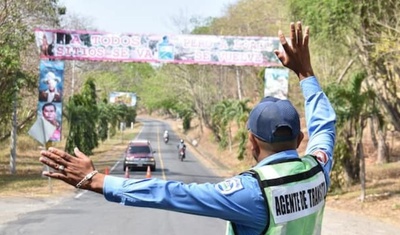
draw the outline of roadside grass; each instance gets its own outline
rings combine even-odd
[[[53,196],[68,192],[73,192],[75,188],[60,181],[41,176],[42,171],[48,169],[43,164],[39,162],[40,150],[44,148],[41,144],[29,136],[24,134],[19,134],[17,141],[16,174],[11,174],[10,165],[10,147],[6,144],[1,145],[0,150],[0,189],[0,196],[46,197]],[[141,123],[136,123],[132,129],[127,129],[122,132],[117,132],[116,135],[99,144],[97,148],[93,150],[93,155],[91,157],[97,170],[104,173],[107,168],[111,168],[115,161],[122,157],[122,153],[126,146],[138,133],[142,125]],[[65,145],[65,140],[53,144],[54,147],[63,149]]]

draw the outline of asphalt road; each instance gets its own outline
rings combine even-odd
[[[84,227],[90,227],[99,223],[110,225],[108,229],[99,231],[91,229],[92,233],[81,233],[83,230],[76,233],[69,233],[65,226],[70,226],[75,227],[75,221],[83,217],[77,218],[68,215],[58,216],[60,214],[74,210],[68,206],[72,200],[79,201],[75,204],[83,208],[87,207],[85,200],[80,199],[76,199],[72,198],[41,200],[29,198],[0,198],[0,205],[1,210],[0,217],[0,234],[5,235],[32,234],[74,234],[78,235],[83,234],[110,234],[114,235],[121,234],[121,230],[116,229],[118,224],[112,225],[114,219],[126,221],[126,217],[130,217],[130,214],[146,210],[153,215],[156,210],[126,207],[122,206],[120,208],[112,203],[104,203],[104,199],[98,198],[101,205],[105,205],[97,209],[99,217],[93,218],[86,217]],[[357,215],[355,216],[342,211],[338,211],[326,208],[323,222],[322,233],[324,235],[393,235],[400,234],[400,227],[377,221],[372,218]],[[202,217],[188,215],[170,212],[158,211],[163,216],[168,217],[172,214],[177,214],[175,218],[187,224],[194,224],[197,231],[202,229],[202,226],[215,226],[211,220],[215,220],[220,228],[225,223],[215,219],[197,222],[203,219]],[[175,231],[171,228],[162,227],[162,232],[158,231],[148,230],[152,233],[139,233],[142,234],[186,234]],[[46,223],[39,223],[43,227],[44,233],[27,233],[32,225],[36,230],[40,219]],[[129,212],[124,215],[125,219],[121,219],[122,216],[115,212],[116,208]],[[62,223],[55,222],[53,217],[58,217]],[[224,234],[223,231],[216,233],[209,233],[209,235],[218,234]],[[164,229],[171,229],[172,233],[166,233]],[[61,231],[54,233],[57,226]],[[84,210],[75,210],[75,212],[83,212]],[[88,191],[87,194],[95,194]],[[189,234],[195,234],[194,230]]]
[[[23,198],[0,198],[0,235],[34,234],[49,235],[77,234],[75,235],[98,234],[102,235],[115,234],[170,234],[183,235],[189,234],[193,235],[202,234],[224,234],[225,226],[225,221],[216,219],[153,209],[120,206],[110,202],[106,202],[103,196],[87,191],[77,190],[75,194],[66,196],[62,198],[43,199]],[[170,143],[166,146],[162,141],[162,132],[167,126],[161,122],[153,121],[145,121],[145,130],[139,134],[143,138],[149,138],[152,143],[157,143],[156,147],[158,158],[158,170],[152,173],[152,177],[173,179],[188,182],[216,182],[221,180],[201,164],[201,160],[196,155],[191,153],[189,148],[187,161],[183,162],[178,161],[176,148],[175,144],[178,138],[172,134]],[[400,228],[390,224],[383,223],[367,217],[351,215],[347,213],[326,208],[322,231],[323,235],[362,235],[366,234],[387,235],[400,234]],[[124,178],[124,172],[121,164],[117,164],[110,173]],[[146,172],[134,171],[129,173],[131,178],[142,178]]]
[[[0,234],[5,235],[29,234],[54,235],[60,235],[113,234],[140,234],[144,235],[163,234],[174,234],[179,235],[190,234],[194,235],[211,234],[224,234],[226,222],[223,220],[168,211],[145,208],[128,207],[105,201],[102,195],[86,191],[78,190],[75,195],[71,195],[61,199],[52,201],[35,201],[27,199],[4,199],[5,205],[0,204],[3,213],[6,207],[8,212],[3,214],[0,219],[4,218],[10,222],[0,225]],[[188,150],[186,159],[182,162],[178,159],[178,151],[176,146],[180,139],[171,132],[170,143],[164,144],[162,136],[164,131],[167,127],[164,123],[153,121],[144,121],[143,129],[139,134],[139,138],[150,140],[156,153],[157,170],[152,173],[152,177],[187,182],[218,182],[222,180],[206,167],[202,165],[198,158]],[[109,174],[119,177],[126,177],[121,162],[117,162]],[[147,169],[130,171],[129,178],[144,178]]]

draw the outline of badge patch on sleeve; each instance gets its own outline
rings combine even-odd
[[[317,150],[313,152],[312,155],[316,156],[317,159],[320,163],[325,164],[327,163],[328,159],[327,153],[325,151],[321,150]]]
[[[239,190],[243,189],[243,186],[241,182],[240,178],[230,178],[232,179],[228,179],[215,185],[216,190],[220,192],[225,195],[231,194]]]

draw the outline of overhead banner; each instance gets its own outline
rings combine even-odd
[[[63,92],[64,70],[64,61],[52,61],[40,60],[40,70],[39,85],[38,106],[37,113],[38,117],[42,117],[56,128],[54,130],[48,141],[57,142],[61,141],[62,123],[62,104]]]
[[[266,68],[265,71],[265,83],[264,96],[272,96],[281,99],[287,99],[288,97],[288,86],[289,70],[285,68]]]
[[[118,104],[124,104],[128,106],[135,106],[137,100],[136,93],[124,92],[111,92],[109,95],[109,103]]]
[[[191,64],[206,64],[225,65],[248,66],[262,66],[266,67],[275,66],[281,66],[280,62],[273,51],[280,48],[279,38],[275,37],[251,37],[229,36],[199,35],[169,35],[127,34],[113,34],[97,32],[81,31],[53,30],[36,29],[35,33],[37,45],[41,52],[41,56],[49,59],[66,60],[116,61],[130,62],[168,63]]]

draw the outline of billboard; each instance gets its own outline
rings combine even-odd
[[[263,66],[267,67],[276,66],[281,66],[280,62],[273,51],[280,48],[280,43],[278,37],[254,37],[232,36],[198,35],[172,35],[126,34],[114,34],[98,32],[84,31],[52,30],[36,29],[35,34],[37,45],[41,52],[41,56],[45,58],[61,60],[81,60],[135,62],[164,63],[195,64],[233,65],[240,66]]]
[[[136,94],[137,93],[125,92],[111,92],[109,95],[109,103],[118,104],[124,104],[128,106],[136,106],[137,99]]]

